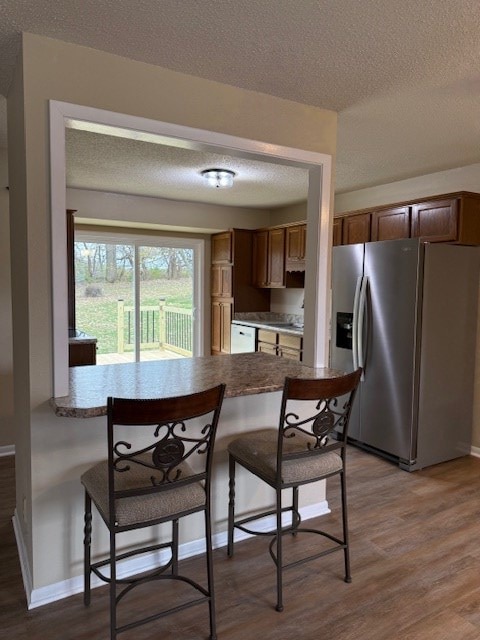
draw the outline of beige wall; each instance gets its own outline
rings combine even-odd
[[[336,194],[334,206],[335,213],[340,213],[348,211],[398,202],[457,191],[465,191],[480,192],[480,164],[469,165],[469,166],[457,168],[373,187],[340,194]]]
[[[8,181],[7,150],[0,147],[0,451],[10,451],[15,442],[15,434],[13,416],[13,376],[12,343],[11,292],[10,271],[10,235],[9,214]]]
[[[74,576],[79,571],[72,561],[81,547],[81,492],[78,480],[81,470],[75,461],[83,457],[88,444],[72,423],[58,420],[52,414],[48,403],[52,393],[52,296],[50,275],[48,100],[52,99],[100,108],[326,154],[334,155],[336,140],[336,114],[331,112],[193,77],[86,48],[25,33],[23,40],[23,58],[19,62],[9,101],[9,159],[11,186],[13,252],[15,256],[13,291],[16,416],[19,422],[18,456],[17,513],[30,563],[32,585],[34,589]],[[27,476],[31,458],[31,483]],[[47,424],[54,429],[55,435],[48,431]]]
[[[465,191],[480,192],[480,163],[468,166],[449,170],[361,190],[335,195],[334,209],[336,213],[359,209],[424,197],[458,191]],[[475,388],[473,414],[473,433],[472,444],[480,455],[480,310],[478,317]]]
[[[270,224],[270,210],[212,205],[176,201],[158,198],[135,196],[121,194],[68,188],[67,193],[67,206],[77,210],[76,217],[95,219],[101,221],[117,221],[121,223],[128,223],[131,228],[137,223],[141,225],[155,225],[155,227],[183,232],[212,233],[235,227],[253,229]]]

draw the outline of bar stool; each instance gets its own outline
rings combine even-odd
[[[110,639],[114,640],[119,633],[202,602],[209,603],[210,639],[216,638],[211,529],[210,489],[213,446],[225,388],[224,384],[198,393],[171,398],[142,400],[109,397],[107,408],[108,459],[95,465],[82,475],[81,481],[85,489],[84,564],[84,605],[90,605],[90,581],[92,572],[110,585]],[[188,584],[201,595],[178,606],[155,612],[147,617],[117,626],[117,608],[121,600],[137,586],[160,580],[174,580]],[[179,519],[187,515],[203,511],[205,520],[207,588],[178,572]],[[117,554],[116,547],[117,534],[158,524],[172,522],[171,540],[158,544],[152,544]],[[168,559],[146,574],[117,579],[117,561],[152,552],[167,549]],[[92,500],[109,531],[110,540],[109,558],[98,562],[91,563]],[[110,567],[110,578],[102,572],[105,567]]]
[[[360,369],[352,373],[329,379],[312,379],[286,378],[283,391],[278,429],[266,429],[234,439],[228,446],[229,458],[228,556],[232,558],[234,542],[234,527],[249,534],[273,536],[269,548],[270,554],[276,566],[277,584],[277,611],[283,611],[282,575],[283,569],[303,563],[339,550],[344,550],[345,582],[351,582],[348,533],[345,466],[347,434],[351,409],[361,373]],[[340,476],[342,515],[342,537],[338,537],[319,529],[301,527],[301,519],[298,508],[298,492],[300,486],[335,476]],[[235,521],[235,467],[237,463],[272,487],[276,493],[275,509]],[[333,543],[328,548],[297,561],[284,564],[282,538],[286,534],[296,535],[301,532],[316,533]],[[258,532],[245,525],[273,514],[276,519],[276,528],[269,532]],[[292,506],[282,507],[282,490],[292,488]],[[282,515],[286,512],[292,514],[288,525],[282,527]]]

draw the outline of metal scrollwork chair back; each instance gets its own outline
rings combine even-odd
[[[210,638],[216,638],[212,558],[210,490],[213,447],[225,389],[225,384],[198,393],[170,398],[140,400],[108,397],[107,406],[108,459],[99,463],[84,473],[81,479],[85,489],[84,567],[85,578],[84,605],[90,605],[90,581],[91,572],[110,584],[110,638],[115,639],[119,633],[205,600],[209,604],[210,622]],[[147,581],[178,580],[189,585],[202,595],[182,605],[151,613],[143,619],[119,625],[117,611],[119,602],[136,587]],[[179,573],[178,551],[179,521],[184,515],[204,511],[205,521],[207,576],[207,588]],[[118,554],[116,536],[129,530],[152,526],[164,522],[172,522],[171,539]],[[91,563],[92,501],[96,506],[110,533],[110,550],[108,559]],[[117,560],[160,551],[161,563],[146,575],[117,579]],[[110,567],[110,577],[105,576],[103,568]]]
[[[269,549],[277,570],[277,611],[283,611],[282,570],[338,550],[344,550],[345,570],[345,582],[351,582],[349,554],[346,491],[345,458],[350,413],[361,374],[360,369],[352,373],[331,378],[317,379],[286,378],[282,396],[278,428],[263,429],[233,440],[229,445],[229,473],[230,479],[228,537],[228,556],[233,556],[234,528],[250,534],[272,536]],[[342,535],[337,536],[320,529],[302,526],[298,503],[299,486],[328,478],[336,475],[340,476],[342,515]],[[276,491],[276,500],[274,508],[253,516],[235,520],[235,469],[237,463],[271,486]],[[284,563],[282,537],[286,534],[296,535],[302,532],[316,533],[332,543],[328,548],[295,562]],[[276,527],[270,532],[261,532],[250,528],[250,523],[267,516],[275,516]],[[291,506],[282,507],[282,491],[292,488]],[[291,517],[287,526],[282,525],[282,516],[289,512]]]

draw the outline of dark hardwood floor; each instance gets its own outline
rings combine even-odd
[[[355,449],[350,449],[348,464],[349,504],[353,583],[343,583],[343,560],[341,552],[289,570],[285,574],[284,613],[276,613],[274,567],[269,556],[265,539],[251,539],[236,545],[234,558],[228,561],[224,547],[215,551],[218,640],[391,640],[480,640],[480,459],[467,457],[411,473],[399,470],[395,465]],[[14,507],[13,458],[1,458],[0,466],[0,637],[5,639],[64,640],[99,640],[108,638],[108,593],[106,587],[93,590],[91,608],[85,609],[79,595],[30,611],[26,607],[11,518]],[[209,636],[206,605],[200,606],[121,635],[122,640],[173,639],[198,640]],[[170,602],[172,590],[150,586],[148,592],[138,595],[129,605],[130,613]],[[338,483],[332,480],[328,490],[333,512],[322,519],[338,531]],[[288,539],[291,554],[319,543],[313,537],[303,535]],[[198,577],[203,575],[203,562],[196,558],[184,562],[186,569]]]

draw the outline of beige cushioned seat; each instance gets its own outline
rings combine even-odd
[[[276,471],[278,434],[278,429],[265,429],[255,433],[251,433],[233,440],[228,446],[228,451],[240,461],[255,469],[274,484]],[[329,475],[342,470],[342,459],[336,452],[308,456],[303,456],[297,459],[284,460],[282,464],[283,476],[282,480],[285,484],[300,483]],[[312,447],[313,439],[298,433],[293,437],[283,439],[283,454],[308,451],[308,443]]]
[[[116,518],[118,526],[133,525],[140,522],[146,525],[149,521],[153,521],[205,505],[206,496],[204,486],[198,482],[182,486],[176,482],[172,482],[171,487],[160,492],[139,496],[120,498],[116,499]],[[97,464],[82,475],[81,481],[88,492],[105,522],[108,522],[109,515],[108,496],[108,464],[106,460]],[[116,472],[115,479],[115,487],[116,491],[152,486],[151,477],[159,474],[153,469],[130,462],[130,470],[124,473]],[[185,462],[177,467],[181,472],[180,478],[188,477],[194,473]],[[151,464],[151,456],[138,456]]]

